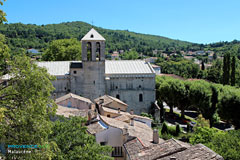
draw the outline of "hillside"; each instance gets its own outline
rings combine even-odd
[[[30,48],[43,49],[47,47],[52,40],[68,38],[76,38],[79,40],[90,30],[91,26],[89,23],[79,22],[69,22],[57,24],[40,25],[28,24],[17,23],[11,24],[6,24],[0,25],[0,33],[5,35],[7,38],[7,42],[11,49],[15,51],[21,48],[27,49]],[[106,46],[107,51],[110,52],[117,50],[126,50],[134,48],[139,52],[144,54],[151,55],[154,49],[170,51],[175,50],[180,50],[199,49],[200,45],[178,40],[175,40],[164,37],[137,33],[131,32],[124,30],[112,30],[94,27],[97,31],[105,37],[107,41]]]

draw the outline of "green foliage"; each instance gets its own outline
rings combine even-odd
[[[178,123],[176,126],[176,136],[178,136],[179,135],[181,131],[180,130],[180,125]]]
[[[66,119],[62,122],[58,121],[60,120],[54,122],[53,131],[50,135],[49,138],[50,140],[55,142],[56,144],[55,150],[56,154],[53,158],[54,159],[64,160],[65,159],[73,160],[82,159],[89,159],[91,156],[91,159],[96,160],[105,160],[112,159],[112,158],[108,156],[110,152],[111,154],[112,148],[109,146],[100,146],[100,145],[96,143],[95,138],[94,136],[88,134],[86,130],[86,126],[83,125],[86,121],[87,120],[80,117],[71,117],[70,119]]]
[[[218,132],[220,132],[216,129],[207,127],[198,127],[196,128],[194,133],[195,133],[190,139],[190,143],[194,145],[195,144],[200,144],[198,143],[207,144],[209,142],[211,142],[213,136]]]
[[[227,53],[225,55],[224,53],[223,66],[223,83],[224,85],[229,84],[230,72],[230,55],[231,54]]]
[[[219,102],[219,114],[221,118],[231,123],[235,126],[236,129],[239,129],[240,127],[240,118],[239,120],[240,114],[240,90],[232,87],[224,87],[224,91],[223,89],[221,93],[221,98]]]
[[[240,130],[235,130],[223,132],[213,128],[205,128],[207,127],[200,128],[199,126],[195,132],[195,133],[192,137],[191,135],[190,142],[192,144],[196,144],[201,143],[205,145],[214,151],[222,156],[223,156],[224,159],[229,160],[239,160],[240,158],[239,150],[240,146]]]
[[[6,13],[2,10],[0,10],[0,24],[4,23],[2,22],[7,22],[6,15]],[[3,1],[7,1],[5,0],[0,0],[0,5],[3,5]]]
[[[232,71],[231,69],[231,85],[234,86],[235,86],[236,77],[235,73],[236,75],[236,58],[234,55],[232,58],[231,67]]]
[[[51,93],[54,89],[51,82],[54,78],[49,75],[46,70],[37,66],[38,65],[30,63],[30,59],[25,56],[16,56],[13,60],[9,60],[8,63],[9,67],[6,71],[10,78],[6,84],[0,83],[0,108],[5,109],[4,113],[4,117],[0,124],[2,131],[0,138],[0,141],[8,145],[15,144],[28,144],[44,145],[48,144],[48,135],[51,131],[51,123],[50,118],[55,112],[56,106],[54,102],[50,97]],[[53,153],[48,149],[26,155],[25,159],[39,159],[39,157],[46,159],[52,156]]]
[[[135,50],[130,50],[132,51],[128,51],[123,54],[122,57],[123,60],[133,60],[138,59],[139,55],[138,54]]]
[[[197,118],[197,122],[196,127],[208,127],[209,128],[210,127],[209,120],[206,120],[200,113]]]
[[[231,122],[236,128],[240,128],[240,123],[239,119],[240,113],[239,109],[240,105],[240,90],[235,88],[236,87],[225,86],[218,84],[213,84],[202,80],[190,81],[186,81],[164,76],[156,76],[156,97],[159,102],[166,102],[169,106],[173,106],[177,107],[182,110],[182,113],[184,113],[184,109],[189,107],[196,110],[200,112],[204,118],[210,121],[211,128],[215,122],[216,123],[219,119],[218,114],[221,119]]]
[[[168,134],[168,127],[166,123],[164,122],[161,129],[161,134]]]
[[[59,61],[76,60],[81,60],[81,43],[76,39],[62,39],[58,40],[55,40],[51,42],[49,46],[44,53],[42,59],[45,61]]]
[[[156,63],[161,67],[161,71],[162,73],[173,74],[181,76],[185,78],[197,78],[200,70],[198,65],[193,63],[193,62],[186,60],[183,60],[179,61],[164,61],[160,63]]]
[[[153,119],[153,116],[150,114],[143,112],[141,112],[140,116],[147,117],[151,119]]]
[[[80,41],[83,36],[91,29],[92,25],[82,22],[68,22],[66,23],[42,25],[16,23],[12,24],[4,24],[0,26],[0,33],[4,34],[7,38],[8,45],[9,45],[13,52],[18,48],[26,48],[24,49],[32,48],[41,49],[47,47],[49,42],[59,39],[64,39],[75,38]],[[172,48],[174,50],[181,49],[185,50],[189,48],[198,50],[200,45],[187,42],[177,40],[173,40],[165,37],[157,36],[142,34],[126,31],[105,29],[97,27],[93,27],[107,40],[106,47],[106,51],[112,53],[113,51],[120,50],[128,51],[130,49],[135,49],[138,53],[142,53],[146,55],[152,56],[152,52],[154,49],[163,50],[168,50],[168,48]]]

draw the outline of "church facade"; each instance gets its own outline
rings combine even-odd
[[[72,93],[91,99],[92,101],[97,98],[106,94],[117,98],[128,104],[128,111],[133,110],[136,114],[140,114],[142,112],[148,112],[148,110],[155,101],[155,72],[150,64],[141,60],[123,60],[115,61],[105,60],[105,40],[96,30],[92,29],[81,39],[82,47],[82,61],[65,61],[43,62],[37,62],[38,66],[46,68],[50,74],[56,76],[56,80],[52,82],[55,89],[53,96],[57,98],[71,92]]]

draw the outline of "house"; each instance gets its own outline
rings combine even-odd
[[[132,110],[129,112],[131,113],[127,112],[126,113],[128,105],[123,102],[120,100],[114,97],[112,97],[108,95],[105,95],[96,99],[95,100],[96,105],[99,111],[99,113],[100,115],[112,118],[114,118],[121,121],[124,119],[123,121],[126,122],[129,122],[132,117],[135,121],[138,121],[148,125],[150,127],[151,127],[152,119],[134,114],[134,111]]]
[[[118,53],[114,52],[115,53],[111,54],[111,59],[114,60],[119,60],[120,56],[119,58],[119,53],[117,52]]]
[[[58,106],[56,114],[59,115],[61,115],[67,118],[68,118],[71,116],[76,116],[87,117],[89,121],[95,117],[96,117],[95,106],[89,99],[83,97],[70,93],[56,99],[55,102]]]
[[[155,63],[156,62],[158,58],[156,57],[148,57],[150,58],[146,58],[145,61],[146,62],[151,63]]]
[[[105,96],[102,96],[94,100],[96,104],[100,107],[100,106],[109,108],[118,110],[119,108],[122,111],[126,111],[128,106],[127,104],[118,99],[119,98],[117,95],[117,98],[113,97],[108,95],[103,95]],[[100,113],[101,115],[101,112]]]
[[[161,67],[157,65],[153,64],[152,63],[152,68],[153,68],[156,74],[157,75],[161,73]]]
[[[140,139],[144,146],[148,147],[149,146],[153,143],[153,130],[147,125],[141,122],[133,120],[132,117],[129,122],[130,123],[123,121],[119,120],[116,118],[111,118],[104,116],[99,115],[99,121],[91,124],[86,127],[89,129],[87,129],[89,133],[95,135],[97,143],[101,144],[102,145],[108,145],[112,146],[114,150],[113,149],[112,156],[116,159],[126,159],[126,153],[123,147],[124,144],[128,141],[136,137]],[[158,142],[163,142],[163,140],[156,137],[158,138]]]

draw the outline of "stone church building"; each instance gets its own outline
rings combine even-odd
[[[150,107],[155,101],[155,72],[149,63],[141,60],[105,60],[105,40],[96,30],[92,29],[81,39],[82,47],[82,61],[64,61],[42,62],[37,63],[38,66],[46,68],[50,74],[56,76],[56,80],[52,83],[56,90],[54,92],[54,97],[57,98],[71,92],[72,93],[91,99],[92,101],[97,98],[106,94],[117,98],[128,104],[128,110],[129,112],[132,108],[136,114],[140,114],[142,112],[147,112]]]

